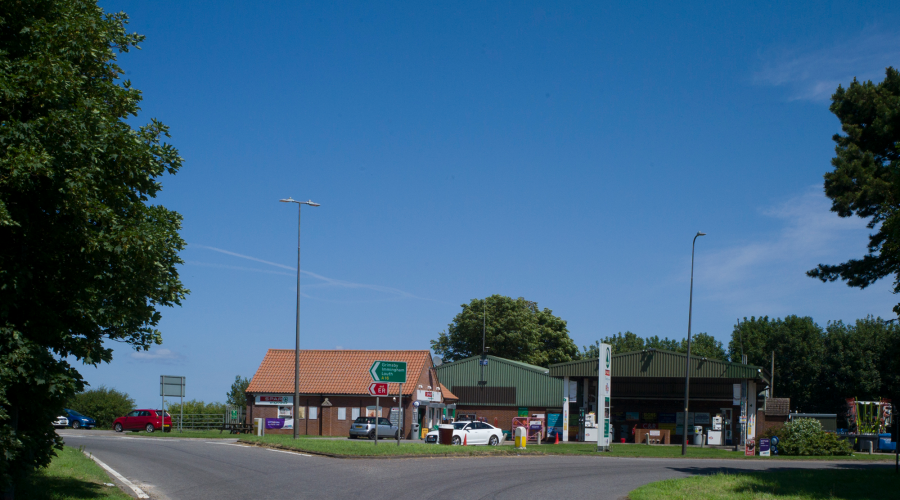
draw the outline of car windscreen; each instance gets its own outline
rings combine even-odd
[[[72,410],[67,410],[70,415],[78,417],[83,417],[83,415],[76,411]]]
[[[465,428],[471,422],[457,422],[453,424],[455,430],[461,430]]]

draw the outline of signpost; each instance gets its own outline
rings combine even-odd
[[[384,383],[372,382],[368,387],[368,393],[373,396],[388,396],[388,384]]]
[[[375,361],[370,368],[369,372],[374,382],[383,382],[382,384],[376,383],[370,384],[369,389],[369,393],[373,395],[373,386],[384,386],[384,395],[387,396],[387,382],[399,383],[398,406],[399,411],[398,420],[397,445],[400,446],[401,430],[403,422],[402,401],[402,384],[406,382],[407,374],[407,362],[383,361]],[[375,446],[378,442],[378,404],[380,393],[374,393],[376,397],[375,438]]]
[[[612,438],[610,434],[610,408],[611,386],[611,346],[608,344],[600,344],[599,370],[598,397],[598,412],[597,419],[598,423],[602,422],[602,433],[598,433],[598,451],[610,451]]]
[[[164,424],[165,412],[165,396],[181,397],[181,416],[179,422],[179,432],[183,432],[182,426],[183,418],[183,400],[185,393],[185,376],[172,376],[160,375],[160,394],[162,398],[162,404],[160,420],[160,429],[165,432]]]

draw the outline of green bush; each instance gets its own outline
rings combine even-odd
[[[218,402],[205,403],[205,402],[194,399],[184,402],[184,409],[183,413],[186,415],[191,414],[219,414],[221,415],[225,413],[225,404]],[[181,403],[167,401],[167,405],[166,409],[170,415],[177,415],[181,413]]]
[[[125,393],[101,385],[97,389],[92,389],[76,394],[69,402],[67,407],[95,420],[98,428],[110,428],[116,418],[124,415],[135,407],[135,402]]]
[[[852,451],[850,444],[838,438],[835,434],[826,432],[822,428],[820,423],[817,419],[801,418],[787,423],[775,434],[779,437],[778,449],[779,455],[798,456],[817,456],[850,455]]]

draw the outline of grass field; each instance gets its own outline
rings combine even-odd
[[[132,498],[115,486],[105,486],[112,481],[103,469],[76,448],[66,447],[57,451],[58,456],[54,458],[48,468],[38,471],[17,487],[16,492],[16,499],[51,500],[71,500],[94,499],[127,500]]]
[[[801,500],[838,499],[845,500],[895,498],[900,487],[900,477],[891,467],[882,469],[867,470],[796,470],[733,474],[721,474],[666,480],[648,484],[629,493],[629,500],[689,499],[694,500]]]
[[[495,447],[483,446],[444,446],[403,440],[398,448],[396,441],[382,440],[376,447],[371,440],[327,440],[311,438],[301,438],[294,440],[290,435],[244,436],[239,437],[241,442],[275,445],[302,451],[340,456],[363,456],[367,457],[399,455],[451,455],[468,456],[549,455],[570,455],[632,457],[681,458],[681,448],[677,446],[652,446],[628,444],[613,445],[611,453],[597,453],[596,445],[583,443],[530,445],[525,450],[516,450],[513,446],[505,445]],[[686,458],[754,460],[738,452],[708,448],[689,448]],[[864,461],[877,460],[892,461],[894,455],[855,455],[848,457],[790,457],[754,458],[760,460],[859,460]]]

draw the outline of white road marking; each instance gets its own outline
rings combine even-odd
[[[269,448],[266,448],[268,451],[277,452],[295,455],[310,457],[314,455],[305,454],[297,452],[286,451],[273,449]]]
[[[225,445],[242,447],[246,447],[246,445],[239,444],[235,443],[228,443],[217,441],[207,441],[204,443],[213,444],[218,444]]]
[[[85,454],[117,479],[134,491],[138,498],[145,499],[151,498],[142,490],[116,471],[100,460],[88,452],[84,451]]]

